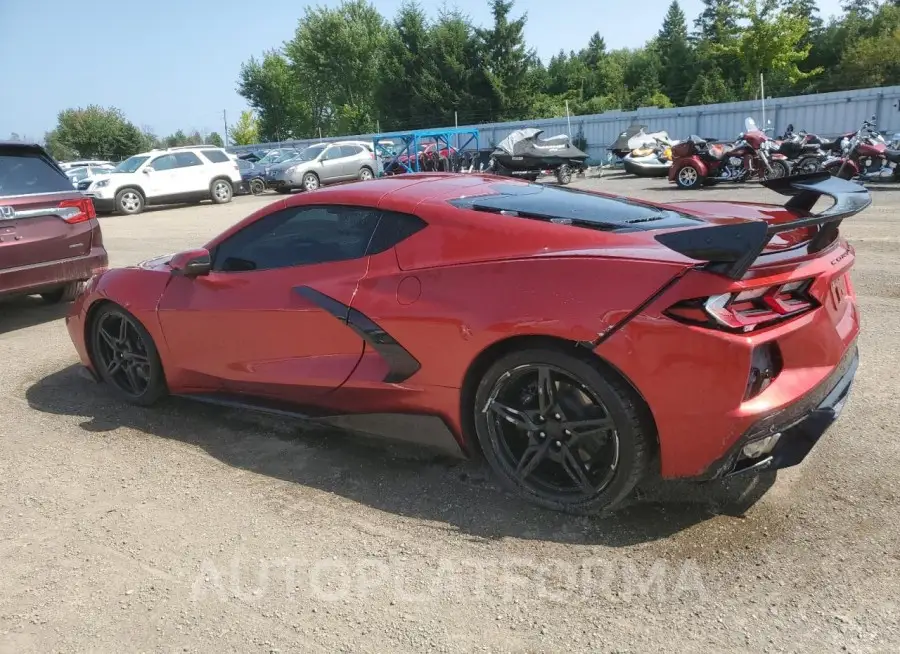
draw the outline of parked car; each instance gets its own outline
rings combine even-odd
[[[69,313],[67,327],[82,363],[122,401],[149,406],[171,393],[236,408],[312,414],[323,420],[396,434],[399,429],[484,457],[507,488],[536,504],[573,513],[595,513],[616,505],[645,477],[711,479],[791,467],[802,461],[844,407],[858,365],[859,308],[849,276],[855,251],[838,232],[838,225],[871,204],[862,186],[824,174],[764,181],[762,185],[791,199],[784,205],[686,201],[664,205],[483,175],[438,174],[382,178],[303,193],[256,211],[201,247],[95,276]],[[821,213],[812,210],[823,195],[835,202]]]
[[[77,188],[80,183],[90,178],[106,174],[108,174],[115,169],[115,166],[110,164],[104,164],[97,166],[88,166],[73,168],[65,171],[68,178],[72,181],[73,187]]]
[[[115,166],[112,162],[104,160],[80,160],[76,161],[66,162],[59,163],[60,168],[65,171],[75,168],[95,166]]]
[[[243,159],[238,159],[237,162],[241,175],[242,180],[240,185],[236,189],[236,193],[240,195],[251,194],[256,195],[260,194],[266,190],[266,186],[262,173],[259,169],[253,162]]]
[[[217,204],[231,202],[235,188],[241,184],[241,175],[238,165],[223,149],[208,146],[159,150],[135,155],[122,162],[110,174],[79,183],[78,188],[92,198],[97,211],[127,214],[138,214],[148,205],[168,204],[200,201],[208,199]]]
[[[338,142],[311,146],[305,150],[287,166],[275,171],[271,186],[280,192],[289,192],[295,188],[311,191],[328,184],[356,179],[364,181],[373,179],[380,169],[381,163],[372,150],[357,142]]]
[[[48,302],[72,301],[80,290],[81,283],[106,267],[108,260],[99,225],[91,200],[73,188],[68,178],[53,159],[40,145],[0,142],[0,296],[39,294]]]

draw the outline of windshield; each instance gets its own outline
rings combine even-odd
[[[108,172],[115,173],[133,173],[144,163],[150,158],[148,156],[135,155],[119,163],[114,169]]]
[[[300,161],[311,161],[318,157],[325,149],[327,146],[322,145],[310,147],[305,150],[296,157]]]
[[[759,128],[752,117],[747,117],[745,120],[745,132],[759,131]]]

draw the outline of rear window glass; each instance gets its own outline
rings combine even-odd
[[[214,163],[218,163],[227,162],[229,159],[228,155],[224,152],[220,150],[201,150],[202,154],[210,161]]]
[[[72,192],[72,182],[65,174],[58,170],[44,158],[33,153],[12,154],[8,152],[0,152],[0,196],[10,196],[67,191]]]

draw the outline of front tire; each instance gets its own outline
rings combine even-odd
[[[317,190],[320,186],[320,181],[318,177],[315,173],[309,172],[303,176],[302,181],[302,186],[304,191],[312,191]]]
[[[249,190],[252,195],[259,195],[265,192],[266,189],[263,181],[259,179],[252,179],[249,184]]]
[[[126,188],[121,190],[116,194],[115,201],[116,210],[120,213],[127,215],[136,215],[143,211],[145,204],[145,199],[141,192],[133,188]]]
[[[774,160],[770,162],[771,172],[766,170],[765,180],[778,179],[790,176],[790,169],[785,161],[781,160]]]
[[[572,175],[571,168],[568,164],[563,164],[558,167],[556,174],[558,183],[562,185],[566,185],[570,183],[572,179]]]
[[[233,195],[233,186],[230,181],[223,179],[215,179],[210,186],[210,198],[214,204],[223,204],[231,202]]]
[[[643,420],[639,397],[611,372],[603,370],[595,361],[551,348],[536,348],[511,353],[496,361],[485,374],[476,390],[473,410],[476,435],[488,462],[503,484],[520,496],[537,505],[574,514],[595,514],[613,507],[629,494],[648,469],[652,445],[651,430]]]
[[[155,345],[151,336],[137,319],[122,307],[111,303],[98,309],[91,322],[90,329],[91,357],[95,369],[102,379],[121,400],[140,406],[151,406],[168,393],[163,368]]]

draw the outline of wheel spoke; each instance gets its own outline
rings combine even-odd
[[[106,369],[109,375],[113,375],[121,369],[121,361],[117,359],[113,358],[112,360],[108,362]]]
[[[523,412],[493,400],[488,406],[488,409],[516,427],[518,429],[524,431],[537,431],[538,428],[530,418]]]
[[[123,345],[126,341],[127,335],[128,321],[121,317],[119,325],[119,329],[118,342]]]
[[[607,417],[602,418],[594,418],[579,420],[563,421],[562,427],[571,431],[577,432],[581,435],[587,435],[587,433],[598,431],[605,431],[613,428],[613,421]]]
[[[544,442],[531,444],[525,451],[519,461],[516,470],[516,474],[523,480],[529,476],[546,457],[550,446],[553,441],[548,438]]]
[[[136,374],[134,368],[129,365],[123,367],[129,385],[131,389],[134,394],[138,394],[140,389],[139,388],[139,379]]]
[[[541,415],[546,416],[550,414],[556,403],[556,387],[553,379],[551,370],[547,367],[540,367],[538,370],[538,394],[539,408]]]
[[[588,477],[584,464],[573,452],[566,444],[562,449],[563,458],[562,461],[562,467],[569,476],[582,490],[586,494],[593,494],[595,490]]]
[[[116,339],[105,330],[102,326],[99,330],[99,334],[109,347],[115,351],[118,349],[118,344]]]

